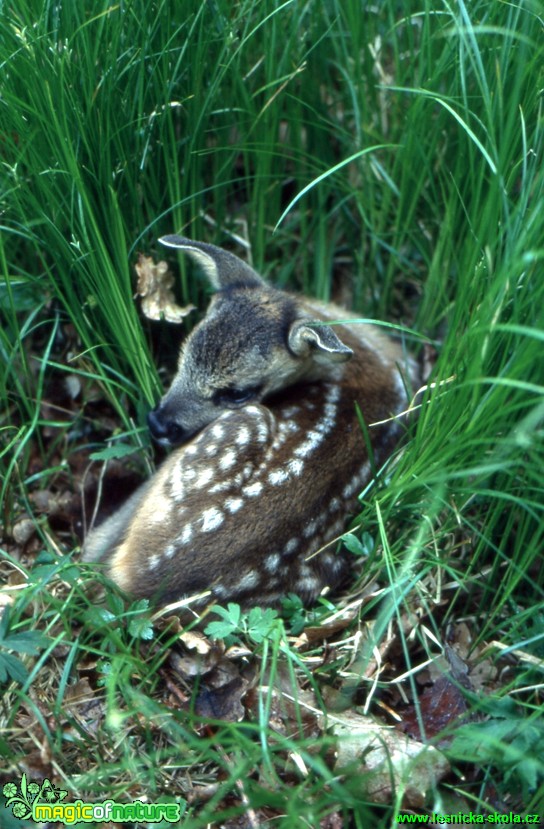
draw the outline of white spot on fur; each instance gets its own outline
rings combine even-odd
[[[215,472],[212,467],[206,467],[201,470],[195,482],[195,486],[198,488],[202,488],[208,485],[214,477]]]
[[[304,593],[314,593],[320,590],[322,584],[320,579],[316,575],[312,575],[297,579],[296,587],[297,591]]]
[[[230,488],[231,484],[229,480],[224,480],[226,481],[219,482],[208,488],[208,492],[211,494],[219,493],[227,490]]]
[[[224,426],[220,423],[216,423],[211,427],[211,432],[214,438],[221,440],[225,435],[225,431]]]
[[[257,429],[257,435],[256,435],[258,443],[265,443],[269,438],[270,430],[267,421],[261,417],[258,421],[256,425]]]
[[[269,483],[276,486],[281,485],[286,482],[289,478],[288,472],[282,468],[278,468],[280,469],[273,470],[269,473],[268,478]]]
[[[330,503],[330,511],[332,512],[336,511],[340,508],[341,504],[341,502],[339,498],[334,496]]]
[[[232,514],[237,513],[242,507],[245,501],[241,498],[230,498],[225,501],[224,507],[227,511]]]
[[[220,599],[224,599],[228,598],[229,594],[229,590],[220,584],[216,584],[213,588],[212,593]]]
[[[301,410],[299,405],[295,405],[284,408],[282,411],[282,417],[287,418],[291,418],[299,414]],[[306,404],[305,408],[308,408],[308,406],[313,404]]]
[[[256,416],[262,419],[262,413],[260,409],[254,404],[250,404],[245,407],[245,412],[253,416]]]
[[[288,462],[287,467],[290,473],[296,477],[298,477],[302,474],[304,467],[304,462],[300,459],[296,459]]]
[[[191,444],[185,448],[184,454],[191,456],[193,456],[197,453],[198,449],[196,443]]]
[[[343,532],[344,527],[345,523],[345,518],[340,518],[329,528],[328,533],[328,537],[333,537]]]
[[[329,417],[323,417],[319,422],[315,424],[315,428],[324,436],[328,434],[333,428],[335,424],[335,420]]]
[[[361,489],[364,481],[366,481],[370,473],[371,469],[370,463],[366,462],[363,466],[350,482],[345,486],[342,492],[343,498],[349,498],[357,491]]]
[[[181,532],[178,537],[180,542],[183,544],[187,544],[191,539],[193,535],[193,529],[191,524],[186,524]]]
[[[217,454],[217,444],[212,442],[207,445],[204,450],[206,454],[210,457],[216,454]]]
[[[243,494],[251,497],[259,496],[263,489],[263,484],[261,481],[257,481],[243,488]]]
[[[237,455],[235,451],[231,449],[226,452],[221,458],[219,462],[219,467],[225,471],[233,467],[236,463],[237,459]]]
[[[242,486],[243,483],[250,477],[253,470],[253,466],[249,463],[244,466],[244,468],[238,474],[234,476],[233,482],[238,486]]]
[[[237,586],[240,591],[246,590],[250,590],[254,588],[260,583],[261,577],[258,571],[254,570],[250,570],[241,578]]]
[[[298,457],[306,457],[312,454],[323,440],[323,435],[313,429],[306,434],[306,439],[293,450],[294,455]]]
[[[369,479],[371,472],[371,465],[368,460],[361,468],[358,473],[352,481],[351,485],[347,485],[344,491],[350,486],[351,490],[346,497],[348,497],[357,491],[361,490],[364,483]]]
[[[165,549],[164,553],[164,557],[169,559],[173,557],[176,553],[177,547],[173,544],[169,544]]]
[[[360,486],[358,476],[351,481],[351,482],[346,485],[342,491],[342,498],[346,499],[352,496],[358,488]]]
[[[297,549],[301,541],[297,538],[291,538],[285,546],[283,551],[283,555],[290,555],[294,553]]]
[[[314,536],[317,530],[317,520],[312,520],[303,530],[303,536],[306,538],[310,538]]]
[[[274,573],[277,569],[279,565],[280,561],[280,556],[277,552],[268,556],[264,563],[265,569],[270,573]]]
[[[208,532],[213,531],[219,527],[224,521],[224,514],[216,508],[208,508],[202,515],[202,524],[201,528],[203,532]]]
[[[161,561],[161,556],[157,554],[156,554],[149,556],[148,563],[148,569],[151,570],[155,570],[159,565]]]
[[[181,463],[177,463],[171,470],[168,481],[172,498],[177,502],[179,502],[183,500],[185,493],[184,479],[182,473],[183,467]]]
[[[243,446],[247,445],[250,441],[251,435],[250,431],[247,426],[241,426],[238,431],[237,435],[235,436],[234,441],[238,446]]]

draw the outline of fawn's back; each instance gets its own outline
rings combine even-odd
[[[326,585],[333,587],[346,575],[346,558],[325,545],[343,531],[346,514],[356,511],[358,494],[394,448],[403,427],[395,416],[408,407],[408,390],[419,385],[417,366],[395,343],[373,326],[352,324],[329,326],[323,322],[346,319],[346,311],[272,289],[238,257],[212,246],[169,235],[161,242],[186,251],[201,263],[216,292],[206,316],[187,339],[181,351],[178,371],[168,392],[149,416],[150,431],[159,442],[177,447],[154,476],[120,510],[87,536],[84,549],[85,560],[106,559],[111,576],[126,590],[138,596],[154,596],[164,603],[210,590],[219,601],[234,600],[246,605],[275,603],[287,592],[297,593],[306,601],[312,601]],[[357,404],[369,429],[372,459],[356,413]]]

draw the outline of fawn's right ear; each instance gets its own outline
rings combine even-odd
[[[309,354],[311,349],[316,350],[319,355],[326,358],[331,362],[345,362],[353,357],[353,351],[341,341],[330,325],[302,320],[297,320],[291,327],[288,337],[288,345],[290,349],[296,356],[305,357]]]
[[[265,284],[261,277],[245,262],[232,253],[210,244],[193,241],[177,235],[168,235],[159,239],[160,243],[166,246],[179,249],[184,251],[200,264],[213,288],[220,290],[233,285],[248,287],[261,287]]]

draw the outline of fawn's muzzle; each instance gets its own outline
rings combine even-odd
[[[152,436],[155,441],[162,445],[171,446],[176,446],[185,442],[191,436],[190,432],[174,421],[167,419],[161,411],[161,407],[157,406],[148,413],[147,420],[149,429]]]

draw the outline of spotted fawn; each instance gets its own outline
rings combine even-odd
[[[297,593],[309,603],[326,587],[335,587],[347,575],[347,559],[327,543],[343,532],[346,516],[357,511],[357,496],[395,447],[403,429],[403,419],[394,417],[407,408],[411,391],[419,385],[418,367],[399,345],[370,324],[349,323],[346,310],[274,289],[237,256],[214,246],[171,235],[160,240],[164,245],[185,251],[199,263],[216,292],[203,320],[184,341],[172,386],[148,417],[151,434],[160,444],[177,447],[150,480],[142,485],[117,513],[89,533],[84,546],[84,561],[105,560],[110,576],[124,589],[137,597],[152,597],[164,603],[203,593],[221,602],[236,601],[245,605],[278,603],[287,592]],[[358,405],[369,430],[367,441],[357,417]],[[341,325],[330,326],[325,323],[341,320]]]

